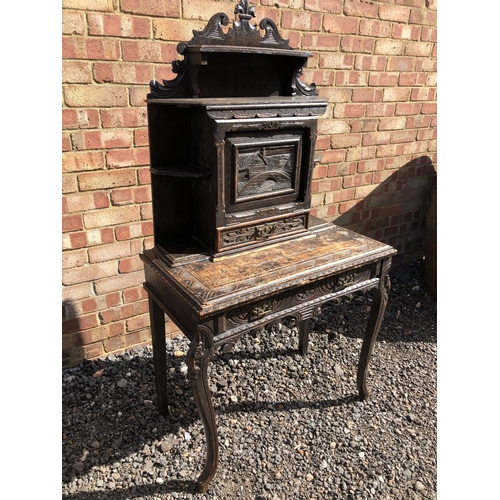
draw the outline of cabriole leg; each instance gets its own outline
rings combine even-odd
[[[386,308],[390,286],[390,280],[388,275],[391,259],[387,259],[383,264],[379,287],[373,290],[373,302],[362,346],[357,373],[357,385],[360,398],[366,400],[369,396],[369,390],[366,383],[368,367],[372,352],[381,324]]]
[[[197,480],[197,487],[200,492],[205,492],[209,488],[210,482],[214,476],[217,468],[219,457],[219,447],[215,414],[207,377],[208,364],[213,354],[213,340],[208,336],[202,335],[200,326],[197,334],[193,337],[187,357],[188,371],[188,376],[198,410],[204,429],[207,446],[207,454],[204,468]]]

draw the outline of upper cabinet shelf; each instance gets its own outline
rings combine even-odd
[[[317,96],[315,84],[308,86],[301,81],[302,70],[312,53],[292,49],[286,40],[282,38],[274,22],[267,18],[262,19],[258,27],[250,21],[255,15],[254,8],[248,0],[241,0],[234,9],[235,18],[232,28],[224,28],[230,24],[226,13],[216,13],[202,31],[193,30],[193,37],[190,41],[179,43],[176,51],[185,58],[172,62],[172,71],[178,75],[173,80],[151,81],[149,99],[191,98],[248,97],[287,96]]]

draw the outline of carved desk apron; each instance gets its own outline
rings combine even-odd
[[[191,261],[176,267],[170,267],[152,250],[146,250],[141,257],[144,263],[146,280],[144,284],[149,300],[157,396],[160,414],[166,416],[168,411],[165,338],[165,312],[192,342],[187,356],[188,376],[204,428],[207,445],[207,454],[205,466],[197,481],[199,491],[206,491],[216,471],[219,455],[216,419],[207,377],[208,364],[216,349],[222,346],[231,346],[241,335],[273,324],[286,317],[294,317],[299,327],[299,350],[304,355],[308,349],[309,320],[320,312],[321,305],[336,301],[357,291],[372,290],[374,298],[361,351],[357,375],[357,387],[361,398],[368,397],[366,378],[369,359],[385,310],[389,287],[388,273],[392,257],[396,252],[392,247],[332,224],[320,223],[302,237],[214,260]]]

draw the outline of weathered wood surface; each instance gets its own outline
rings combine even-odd
[[[243,300],[248,301],[301,284],[312,282],[328,275],[394,254],[395,250],[390,246],[340,227],[331,224],[320,230],[312,231],[303,237],[254,250],[210,261],[193,262],[174,268],[168,266],[151,251],[145,251],[145,258],[152,262],[165,278],[189,297],[201,316],[227,308]]]

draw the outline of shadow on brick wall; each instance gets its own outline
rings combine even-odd
[[[85,329],[81,318],[79,318],[72,303],[69,301],[62,301],[62,367],[73,365],[84,360],[86,356],[83,346],[83,339],[81,331]]]
[[[380,179],[380,184],[373,188],[368,185],[362,185],[363,173],[345,177],[353,180],[354,186],[344,186],[344,190],[352,188],[363,193],[363,198],[356,202],[341,203],[340,207],[343,212],[331,222],[390,245],[397,249],[398,253],[393,259],[393,269],[409,266],[423,257],[424,249],[424,235],[425,221],[432,189],[436,182],[437,177],[435,168],[430,157],[420,155],[395,171],[373,171],[374,181]],[[359,162],[362,169],[364,162]]]

